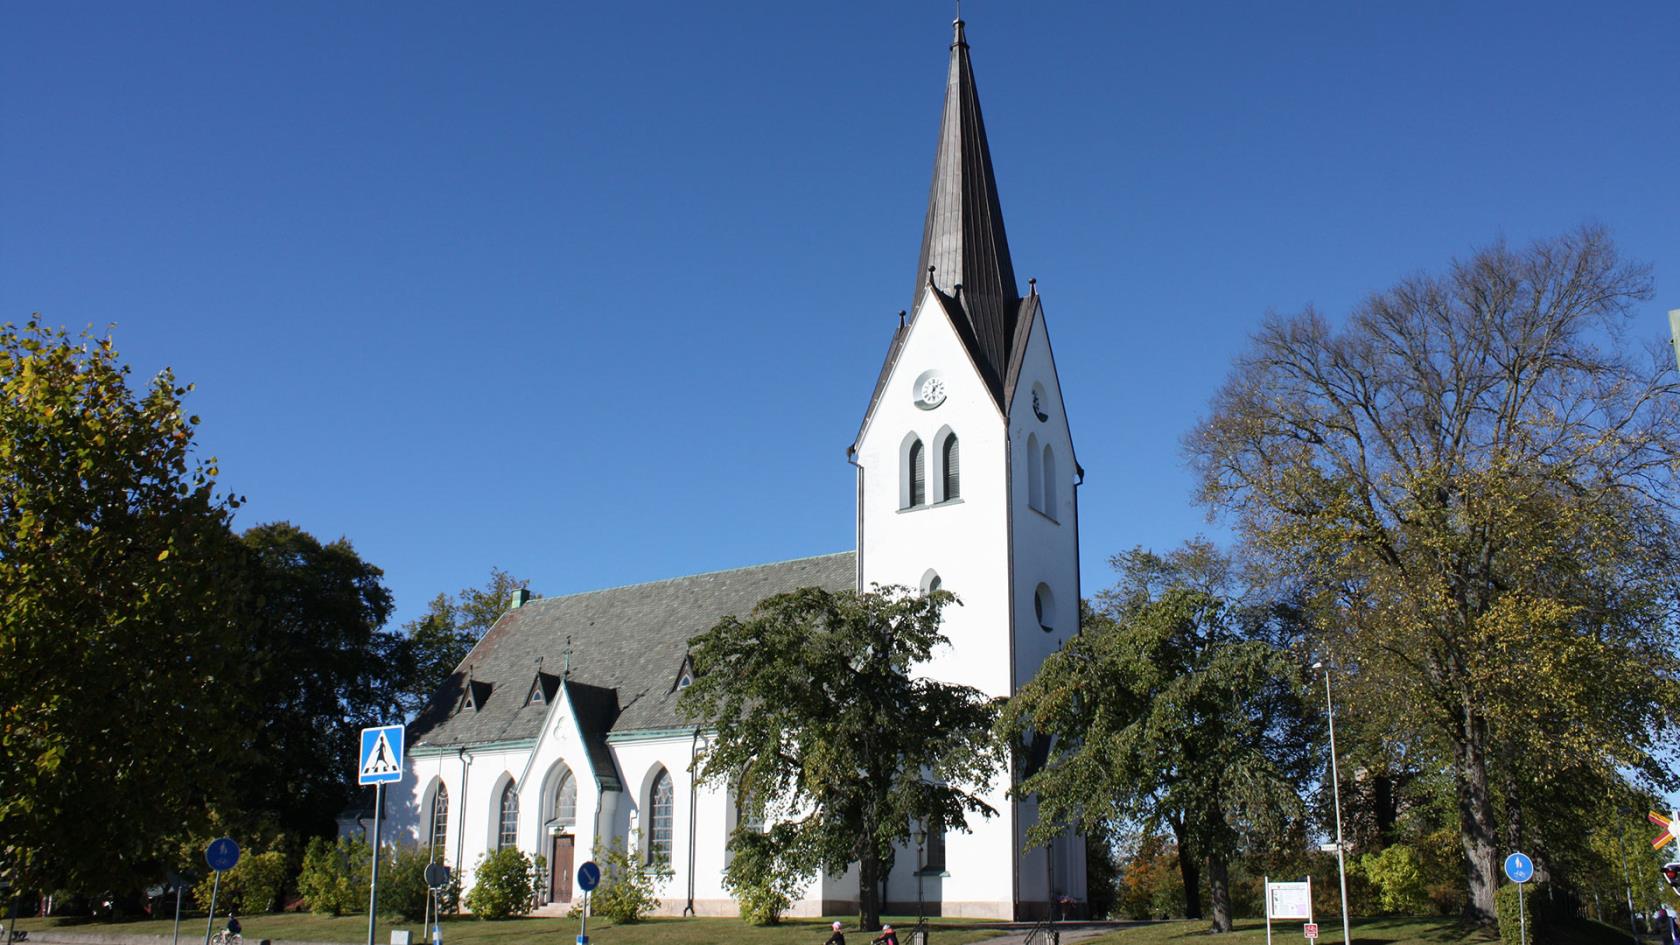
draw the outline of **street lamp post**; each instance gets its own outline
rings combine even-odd
[[[1336,755],[1334,731],[1334,714],[1328,667],[1320,660],[1313,665],[1313,670],[1323,670],[1326,692],[1327,715],[1329,727],[1330,752],[1336,833],[1336,847],[1340,885],[1342,922],[1344,933],[1344,945],[1351,945],[1345,866],[1345,852],[1343,839],[1339,795],[1339,776]]]

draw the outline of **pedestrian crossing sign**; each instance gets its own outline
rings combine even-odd
[[[364,728],[361,733],[358,769],[358,784],[363,785],[397,782],[401,780],[404,744],[404,727],[399,725]]]

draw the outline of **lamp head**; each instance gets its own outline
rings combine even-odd
[[[1324,668],[1324,664],[1322,660],[1314,662],[1310,668],[1315,671],[1320,671]]]

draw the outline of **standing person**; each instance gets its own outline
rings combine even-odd
[[[1659,945],[1676,945],[1676,931],[1674,915],[1663,905],[1658,908],[1653,917],[1656,921]]]
[[[896,933],[890,924],[885,924],[881,935],[872,940],[872,945],[899,945]]]
[[[845,945],[845,940],[842,931],[842,922],[836,921],[832,923],[832,934],[823,945]]]

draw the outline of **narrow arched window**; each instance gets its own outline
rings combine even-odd
[[[946,835],[942,826],[930,825],[925,837],[922,859],[921,869],[930,872],[944,872],[946,868]]]
[[[497,840],[497,849],[517,846],[518,800],[516,785],[511,779],[504,788],[500,796],[499,821]]]
[[[574,825],[576,821],[576,797],[577,783],[568,768],[561,773],[561,780],[556,792],[553,819],[557,825]]]
[[[907,507],[915,507],[926,504],[926,459],[924,445],[918,438],[910,445],[907,463],[908,467],[909,489]]]
[[[1051,447],[1047,444],[1044,448],[1042,464],[1043,468],[1043,504],[1041,510],[1054,519],[1057,514],[1057,478],[1055,457]]]
[[[650,789],[649,812],[649,832],[647,850],[648,863],[671,863],[674,805],[674,794],[672,782],[668,773],[662,768],[656,776]]]
[[[960,497],[960,454],[957,434],[952,433],[945,440],[942,446],[941,466],[942,470],[942,501],[948,501]]]
[[[1048,586],[1042,583],[1035,589],[1034,600],[1035,616],[1040,627],[1046,633],[1052,632],[1055,613],[1053,596]]]
[[[440,780],[432,801],[431,814],[431,828],[429,842],[432,853],[432,860],[441,859],[446,850],[447,836],[447,825],[449,802],[447,789]]]
[[[1036,434],[1031,434],[1027,442],[1028,492],[1027,499],[1029,508],[1042,510],[1043,506],[1042,499],[1042,455],[1039,450]]]

